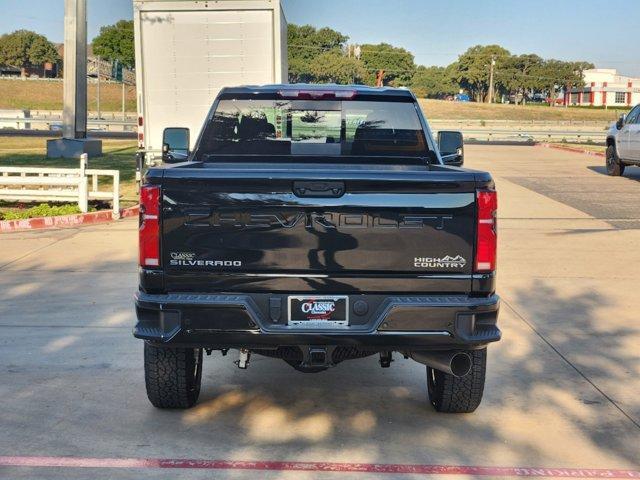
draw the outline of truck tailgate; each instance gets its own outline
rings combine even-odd
[[[289,166],[232,165],[228,164],[205,166],[165,169],[162,180],[162,263],[164,271],[176,277],[212,274],[249,274],[294,275],[298,273],[326,275],[396,275],[421,276],[461,275],[471,279],[475,233],[475,180],[473,172],[429,171],[425,168],[372,166],[364,168]]]

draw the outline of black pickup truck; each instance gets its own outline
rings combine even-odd
[[[426,365],[427,394],[436,411],[469,413],[479,407],[485,382],[487,344],[501,339],[497,321],[499,299],[495,292],[497,198],[490,174],[463,168],[462,136],[457,132],[439,132],[437,146],[413,94],[403,89],[326,85],[272,85],[257,87],[225,88],[215,101],[193,151],[188,152],[188,130],[176,128],[167,129],[163,148],[165,164],[148,169],[141,188],[139,286],[135,301],[138,321],[133,334],[144,341],[144,360],[147,395],[154,406],[164,408],[188,408],[196,403],[200,390],[203,352],[238,350],[236,366],[247,369],[252,354],[282,359],[300,372],[319,372],[347,360],[378,354],[381,367],[390,367],[395,353]]]

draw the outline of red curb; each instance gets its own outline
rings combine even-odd
[[[592,156],[605,157],[605,153],[590,151],[590,150],[567,146],[545,143],[537,143],[536,146],[552,149],[584,154]]]
[[[81,214],[59,216],[14,220],[6,220],[0,221],[0,233],[24,231],[53,228],[69,228],[100,223],[104,223],[113,221],[111,209],[102,211]],[[139,215],[139,206],[134,206],[120,211],[120,218],[125,218]]]
[[[135,217],[139,216],[139,205],[135,205],[137,206],[126,208],[128,209],[121,209],[120,212],[120,218]]]
[[[11,467],[82,468],[175,469],[236,470],[271,471],[288,471],[389,474],[456,475],[506,477],[600,478],[640,478],[640,470],[585,468],[505,467],[448,465],[345,463],[319,462],[255,461],[166,459],[130,458],[97,458],[63,457],[11,456],[0,456],[0,466]]]

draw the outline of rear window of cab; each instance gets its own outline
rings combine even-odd
[[[398,157],[425,157],[431,155],[415,103],[356,100],[295,100],[275,99],[224,99],[219,101],[203,132],[196,155],[198,160],[209,161],[212,157],[245,155],[278,156],[318,156],[341,157],[365,156]]]

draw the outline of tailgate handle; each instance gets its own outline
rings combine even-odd
[[[209,227],[210,225],[209,220],[211,216],[211,208],[194,208],[192,209],[185,209],[184,212],[187,218],[184,226],[191,227]]]
[[[309,181],[294,181],[293,191],[296,196],[301,197],[336,197],[334,198],[341,197],[345,192],[345,186],[344,182]]]

